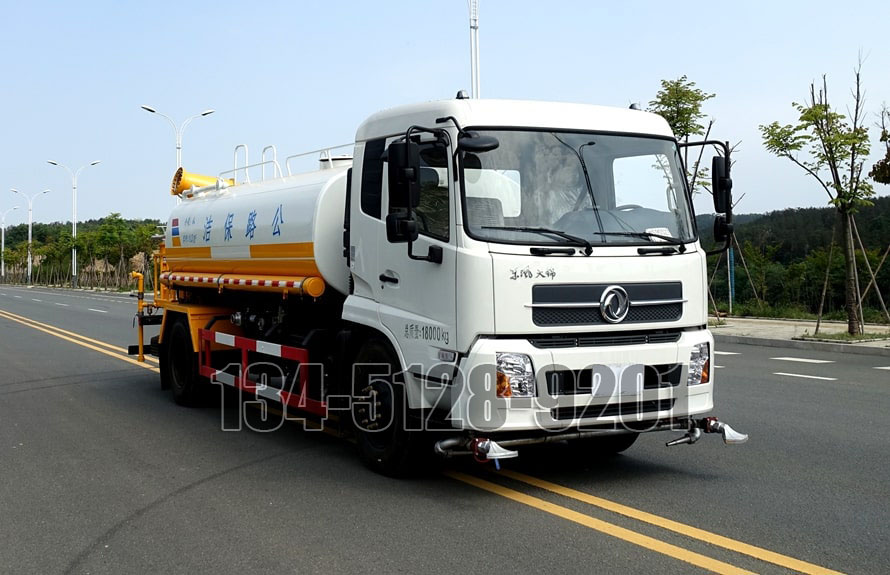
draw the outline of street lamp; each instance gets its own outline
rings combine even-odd
[[[50,193],[49,189],[34,194],[30,196],[15,189],[11,189],[12,192],[19,194],[26,198],[28,202],[28,236],[27,259],[27,277],[28,285],[31,285],[32,277],[32,252],[31,248],[32,242],[32,226],[33,200],[38,196],[43,194]]]
[[[196,118],[207,116],[215,112],[213,109],[208,109],[198,114],[193,115],[187,119],[178,127],[174,121],[168,116],[147,105],[142,105],[141,108],[146,111],[161,116],[171,123],[176,139],[177,168],[182,167],[182,160],[181,156],[182,144],[182,136],[187,126]]]
[[[470,16],[470,34],[471,68],[471,92],[473,98],[480,98],[479,57],[479,0],[468,0],[468,5]]]
[[[0,216],[0,281],[5,282],[5,232],[6,224],[5,219],[7,214],[11,211],[18,209],[19,206],[15,206],[2,212],[2,216]]]
[[[73,171],[65,165],[59,163],[52,160],[47,160],[47,163],[64,168],[68,172],[72,179],[72,202],[73,206],[72,225],[72,235],[73,239],[72,250],[72,287],[76,288],[78,284],[77,279],[77,265],[76,261],[77,253],[76,245],[77,231],[77,179],[80,172],[87,167],[98,165],[100,161],[94,161],[87,165],[82,166],[75,171]]]

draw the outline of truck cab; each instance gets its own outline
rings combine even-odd
[[[628,443],[641,431],[686,427],[688,418],[713,409],[713,338],[707,327],[706,255],[699,240],[678,144],[663,117],[637,110],[557,103],[456,99],[388,110],[372,116],[358,128],[348,209],[347,256],[353,287],[344,304],[343,318],[381,332],[403,371],[406,408],[437,413],[459,434],[438,447],[467,449],[468,441],[506,436],[534,441],[534,436],[561,431],[620,436]]]

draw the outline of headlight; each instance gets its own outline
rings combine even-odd
[[[531,359],[528,355],[515,353],[505,353],[497,352],[496,356],[497,366],[497,397],[530,397],[535,395],[535,378],[533,366]]]
[[[690,356],[688,377],[687,382],[688,386],[705,383],[709,383],[710,362],[709,343],[700,343],[694,345]]]

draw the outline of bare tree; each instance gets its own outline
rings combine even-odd
[[[841,243],[845,264],[845,302],[849,334],[860,333],[859,295],[852,221],[853,216],[861,207],[873,205],[869,198],[875,195],[871,183],[863,179],[863,167],[870,150],[868,129],[864,124],[864,96],[861,85],[861,61],[855,70],[855,82],[852,90],[853,108],[845,115],[831,108],[828,93],[827,77],[823,76],[821,87],[817,90],[815,83],[811,83],[808,99],[804,104],[792,103],[799,116],[797,124],[781,125],[777,122],[759,127],[767,150],[778,156],[789,159],[816,180],[829,197],[829,202],[836,208],[841,232]]]

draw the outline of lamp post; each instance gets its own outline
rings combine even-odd
[[[141,108],[146,111],[160,116],[166,119],[172,125],[176,139],[177,168],[182,167],[182,159],[181,155],[182,147],[182,140],[183,134],[187,126],[196,118],[207,116],[215,112],[213,109],[208,109],[198,114],[193,115],[187,119],[178,127],[173,119],[151,107],[143,104]]]
[[[5,232],[6,224],[5,219],[7,214],[11,211],[18,209],[17,205],[2,212],[2,216],[0,216],[0,281],[5,282]]]
[[[76,242],[77,234],[77,178],[81,171],[87,167],[96,165],[100,163],[98,160],[82,166],[75,171],[73,171],[65,165],[48,159],[46,163],[64,168],[68,172],[72,179],[72,203],[73,207],[72,216],[72,235],[73,239],[72,252],[72,277],[71,284],[74,289],[78,286],[77,278],[77,264],[76,260],[77,256]]]
[[[49,189],[34,194],[29,196],[15,189],[11,189],[12,192],[19,194],[26,198],[28,202],[28,235],[27,258],[27,279],[28,285],[31,285],[32,277],[32,244],[33,200],[38,196],[43,194],[50,193]]]
[[[471,93],[473,98],[481,98],[480,88],[479,67],[479,0],[468,0],[468,5],[470,16],[470,37],[471,59]]]

